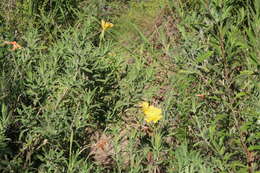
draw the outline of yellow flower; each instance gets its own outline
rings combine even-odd
[[[155,123],[162,118],[162,110],[153,106],[149,106],[149,103],[147,102],[143,102],[139,105],[142,107],[142,110],[145,116],[145,121],[149,123],[149,122],[153,122]]]
[[[102,31],[104,31],[108,29],[113,27],[114,25],[113,24],[109,22],[105,22],[104,20],[101,20]]]

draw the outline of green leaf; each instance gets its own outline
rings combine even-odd
[[[249,70],[243,70],[245,71],[241,71],[240,74],[241,75],[250,75],[254,74],[254,72]]]
[[[240,92],[236,94],[235,98],[239,98],[244,96],[248,94],[244,92]]]
[[[196,60],[199,64],[200,63],[212,56],[213,52],[214,51],[208,51],[199,56]]]
[[[2,116],[5,117],[7,116],[7,106],[4,104],[2,104]]]
[[[260,150],[260,145],[252,145],[248,148],[250,150],[248,151]]]

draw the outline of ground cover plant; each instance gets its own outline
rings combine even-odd
[[[47,0],[37,1],[1,0],[0,5],[0,147],[0,172],[100,172],[195,173],[230,173],[259,172],[260,168],[259,140],[260,134],[260,104],[259,100],[260,84],[260,1],[256,0],[139,0]]]

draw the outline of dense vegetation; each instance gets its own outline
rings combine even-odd
[[[258,172],[260,168],[260,101],[259,97],[260,87],[260,0],[99,0],[1,0],[0,5],[0,156],[0,172],[76,172],[100,172],[197,173],[207,173],[214,172],[231,173]],[[156,123],[146,122],[139,104],[144,101],[162,110],[163,118]],[[112,23],[107,29],[101,28],[101,20]]]

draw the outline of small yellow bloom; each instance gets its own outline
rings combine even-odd
[[[104,31],[108,29],[113,27],[114,25],[113,24],[109,22],[105,22],[104,20],[101,20],[102,31]]]
[[[145,116],[145,121],[149,123],[149,122],[153,122],[155,123],[162,118],[162,110],[153,106],[149,106],[149,103],[147,102],[143,102],[139,105],[142,107],[142,110]]]

